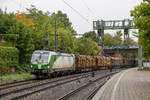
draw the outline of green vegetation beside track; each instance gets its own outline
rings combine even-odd
[[[0,79],[0,83],[6,83],[15,81],[19,81],[24,80],[33,79],[34,77],[34,75],[32,75],[29,73],[23,73],[19,74],[15,73],[14,74],[10,74],[1,76]]]
[[[1,47],[0,45],[0,76],[1,74],[5,74],[9,72],[10,72],[10,70],[13,66],[15,69],[17,65],[18,67],[18,58],[19,60],[18,56],[19,52],[17,48],[13,47]]]

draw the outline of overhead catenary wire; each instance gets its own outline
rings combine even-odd
[[[78,11],[74,8],[68,3],[64,0],[62,0],[63,2],[64,3],[69,7],[75,12],[83,19],[88,23],[91,25],[92,25],[87,18],[86,18]]]
[[[84,0],[81,0],[90,13],[94,16],[95,20],[96,19],[98,18],[96,17],[94,12],[93,11],[87,4]]]

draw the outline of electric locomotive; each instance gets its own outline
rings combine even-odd
[[[36,75],[37,76],[43,75],[45,76],[49,76],[53,73],[57,73],[63,71],[69,71],[74,70],[75,66],[74,68],[75,64],[75,56],[72,54],[61,53],[52,51],[38,50],[36,51],[34,51],[32,55],[31,64],[31,73]]]

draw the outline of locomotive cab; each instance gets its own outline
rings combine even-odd
[[[49,61],[50,57],[50,52],[48,51],[36,51],[32,54],[31,65],[31,73],[34,74],[39,74],[37,75],[43,74],[47,74],[49,70],[48,70],[50,66],[50,59]]]

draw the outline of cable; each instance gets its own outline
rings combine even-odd
[[[87,19],[81,14],[79,13],[81,12],[79,12],[68,3],[64,0],[61,0],[68,6],[75,12],[83,19],[88,23],[91,25],[93,25],[87,20],[89,19]]]
[[[31,5],[35,5],[31,3],[33,2],[30,2],[33,0],[24,0],[26,4],[26,6],[32,7],[31,6]]]
[[[84,0],[81,0],[85,6],[92,15],[94,15],[94,16],[97,20],[97,17],[96,17],[94,12],[89,8],[91,7],[88,7],[88,6]]]

